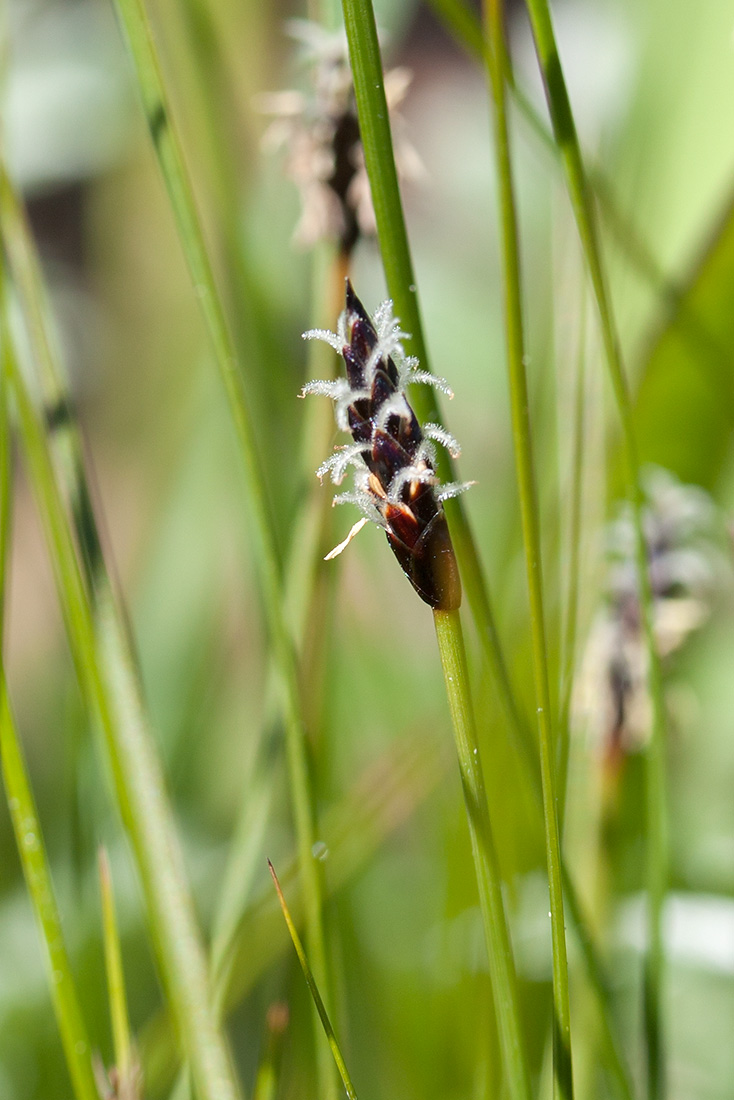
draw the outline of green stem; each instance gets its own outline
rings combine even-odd
[[[502,60],[505,50],[502,0],[485,0],[485,17],[488,43],[487,62],[494,106],[495,149],[499,192],[508,366],[514,440],[529,594],[534,676],[538,717],[541,773],[551,914],[554,1016],[553,1026],[554,1072],[554,1094],[566,1100],[573,1096],[568,975],[559,833],[555,788],[555,764],[543,602],[540,530],[532,452],[528,389],[524,361],[524,345],[517,226],[513,188],[506,106],[506,88]]]
[[[380,247],[388,291],[402,326],[412,337],[406,344],[411,354],[416,354],[424,369],[430,369],[420,313],[416,284],[398,184],[372,0],[342,0],[363,147],[375,213]],[[519,721],[519,712],[500,641],[488,588],[477,549],[461,498],[455,498],[444,502],[464,588],[478,632],[483,653],[501,697],[502,704],[512,722]],[[442,423],[434,388],[418,385],[410,397],[420,420]],[[438,476],[445,482],[456,480],[456,474],[450,457],[441,449],[437,465]]]
[[[115,1057],[115,1064],[121,1081],[130,1083],[133,1061],[122,956],[110,866],[106,851],[101,846],[98,856],[98,862],[102,908],[104,953]]]
[[[584,297],[581,311],[579,348],[575,381],[571,468],[569,544],[568,590],[563,648],[563,661],[564,669],[561,688],[561,704],[559,726],[558,767],[558,817],[562,831],[564,822],[571,732],[570,728],[572,691],[574,681],[579,601],[584,463],[585,369],[585,322],[586,314]]]
[[[163,979],[202,1100],[221,1100],[239,1095],[223,1036],[216,1025],[211,1008],[205,961],[174,825],[140,692],[140,686],[116,596],[104,571],[99,570],[94,607],[79,562],[42,421],[29,395],[24,377],[13,355],[11,363],[11,381],[28,467],[46,534],[77,674],[91,713],[98,716],[107,749],[118,806],[134,850]],[[6,327],[5,339],[13,337]]]
[[[232,416],[247,481],[251,519],[248,529],[252,531],[269,630],[279,674],[286,738],[286,750],[295,827],[304,886],[306,931],[310,957],[322,990],[330,989],[323,924],[323,895],[319,868],[313,854],[316,832],[316,820],[307,757],[306,737],[295,653],[283,605],[282,569],[262,464],[256,446],[256,436],[242,376],[241,365],[218,291],[179,136],[170,109],[153,36],[141,0],[117,0],[117,6],[127,35],[145,115],[168,194],[190,275],[199,300]]]
[[[3,675],[0,684],[0,753],[3,775],[16,841],[27,886],[45,946],[52,999],[75,1096],[79,1100],[98,1100],[91,1059],[91,1048],[81,1012],[70,963],[64,941],[61,920],[54,894],[38,817],[8,700],[6,684]]]
[[[23,872],[46,952],[50,991],[75,1096],[80,1100],[98,1100],[91,1059],[91,1049],[64,940],[60,914],[56,902],[41,829],[22,751],[9,703],[4,668],[5,603],[8,553],[10,538],[12,483],[10,426],[8,412],[9,378],[14,365],[14,351],[9,336],[9,317],[7,294],[7,269],[4,255],[0,255],[0,320],[3,334],[0,373],[0,648],[2,655],[0,674],[0,757],[8,804]]]
[[[664,302],[671,313],[675,312],[689,324],[699,339],[711,341],[711,334],[705,331],[687,307],[681,285],[667,274],[650,250],[629,213],[619,207],[611,184],[598,165],[587,164],[587,176],[591,190],[601,213],[618,244],[628,260]],[[429,0],[431,6],[462,47],[471,55],[481,61],[485,61],[486,49],[479,19],[463,0]],[[513,100],[524,120],[541,145],[557,159],[561,159],[561,150],[552,133],[530,99],[515,81],[510,55],[505,51],[506,76]],[[716,354],[721,355],[721,349],[716,348]]]
[[[500,873],[493,839],[483,772],[469,688],[468,672],[459,611],[435,611],[434,620],[458,755],[463,790],[467,811],[486,942],[491,971],[495,1006],[509,1092],[514,1100],[528,1100],[531,1094],[528,1068],[522,1040],[517,983],[509,931],[503,903]]]
[[[348,1096],[349,1100],[357,1100],[356,1093],[337,1039],[299,936],[286,902],[272,863],[268,859],[268,864],[286,924],[307,984],[309,988],[326,1036],[329,1047]]]
[[[645,972],[645,1027],[647,1047],[648,1092],[651,1100],[658,1100],[665,1092],[662,1040],[662,993],[663,971],[662,913],[667,882],[668,852],[665,787],[665,712],[660,661],[654,634],[654,609],[643,523],[643,495],[640,480],[640,467],[631,400],[601,254],[592,199],[546,0],[527,0],[555,137],[560,150],[570,197],[600,317],[603,344],[622,429],[622,437],[629,489],[632,500],[639,590],[644,634],[648,656],[648,679],[653,715],[651,737],[645,758],[646,802],[648,921],[648,948]]]

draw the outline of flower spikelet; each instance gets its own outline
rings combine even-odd
[[[343,355],[347,377],[336,382],[308,382],[302,395],[321,394],[333,398],[338,426],[352,434],[353,444],[340,448],[317,470],[321,479],[328,473],[335,484],[340,485],[350,468],[355,467],[354,490],[337,495],[333,503],[355,503],[365,516],[333,554],[340,552],[368,519],[383,527],[390,545],[408,579],[424,601],[438,610],[457,609],[461,600],[460,580],[442,502],[470,486],[458,483],[441,486],[435,471],[435,448],[438,443],[455,458],[460,451],[457,441],[439,425],[428,425],[422,430],[408,401],[405,388],[411,383],[431,384],[450,394],[447,382],[417,368],[417,361],[404,355],[402,341],[405,337],[392,313],[392,302],[384,302],[376,311],[373,323],[347,280],[346,307],[340,317],[336,334],[318,329],[303,334],[306,339],[323,339]]]
[[[344,255],[349,256],[360,237],[375,235],[375,218],[361,141],[346,36],[343,31],[333,33],[305,20],[290,20],[287,25],[288,33],[300,43],[302,58],[309,67],[312,86],[309,96],[294,90],[258,96],[258,105],[274,119],[265,135],[265,145],[271,148],[283,146],[287,150],[286,171],[301,192],[302,212],[294,236],[297,243],[308,248],[323,239],[337,240]],[[410,82],[410,75],[404,68],[385,73],[385,89],[394,135],[394,146],[397,169],[403,179],[416,178],[422,174],[423,167],[416,152],[402,135],[403,121],[397,110],[405,95]]]
[[[594,620],[575,693],[574,706],[577,722],[584,725],[601,744],[607,761],[617,766],[625,754],[643,746],[652,723],[647,689],[648,655],[643,631],[635,551],[635,533],[629,507],[607,529],[608,568],[605,585],[605,603]],[[658,468],[647,469],[644,480],[645,504],[642,516],[651,586],[654,635],[659,658],[666,662],[708,618],[716,589],[721,590],[728,570],[717,544],[718,520],[713,502],[701,488],[680,484],[671,474]]]

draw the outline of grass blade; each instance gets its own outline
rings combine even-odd
[[[114,1047],[115,1065],[121,1082],[128,1082],[133,1068],[133,1062],[122,957],[109,862],[105,849],[101,847],[98,856],[98,862],[102,908],[104,952]]]
[[[76,1100],[98,1100],[91,1058],[91,1050],[77,995],[71,967],[63,936],[61,920],[54,893],[39,820],[8,698],[3,658],[0,674],[0,756],[8,804],[24,876],[45,948],[51,995]],[[10,341],[7,302],[7,270],[4,254],[0,259],[0,318],[3,334],[0,373],[0,649],[4,633],[6,584],[11,512],[11,446],[8,410],[8,379],[14,363],[14,350]]]
[[[600,212],[628,261],[656,292],[661,300],[670,311],[686,312],[682,289],[678,282],[670,278],[650,250],[629,212],[620,208],[616,199],[613,186],[598,165],[587,165],[587,178]],[[460,45],[472,56],[482,62],[486,61],[486,49],[480,21],[471,8],[462,0],[429,0],[431,7]],[[506,77],[513,100],[524,120],[541,145],[557,159],[561,159],[562,152],[554,136],[528,96],[515,80],[510,54],[506,50],[504,56]],[[710,339],[710,334],[697,325],[695,315],[687,318],[701,337]]]
[[[517,221],[514,197],[506,106],[506,85],[502,59],[505,52],[504,29],[504,6],[501,0],[485,0],[485,21],[488,45],[486,59],[494,107],[495,150],[498,180],[508,369],[514,443],[530,606],[533,664],[538,720],[547,866],[550,895],[554,1007],[553,1034],[554,1066],[554,1094],[567,1100],[573,1096],[569,995],[559,828],[555,786],[555,746],[553,736],[544,610],[539,515],[533,463],[531,427],[529,418],[527,381],[525,367]]]
[[[605,354],[621,424],[624,456],[633,515],[640,603],[648,660],[648,683],[653,712],[651,736],[645,757],[648,920],[648,947],[645,971],[645,1024],[648,1070],[648,1094],[654,1100],[665,1093],[661,1011],[663,972],[662,912],[668,873],[665,761],[665,711],[660,663],[654,632],[652,593],[642,515],[644,502],[640,478],[640,465],[631,400],[602,259],[592,199],[546,0],[528,0],[528,8],[556,141],[560,149],[570,197],[598,310]]]
[[[3,676],[0,682],[0,751],[4,781],[17,845],[28,890],[45,947],[50,989],[68,1068],[77,1100],[99,1100],[92,1066],[90,1045],[83,1020],[70,964],[63,937],[61,921],[54,894],[39,821],[13,719]]]
[[[377,34],[371,0],[342,0],[361,134],[376,219],[379,242],[388,290],[402,327],[413,335],[405,347],[420,360],[422,369],[431,370],[424,338],[414,273],[396,173]],[[444,503],[467,599],[476,623],[483,653],[509,718],[515,724],[520,723],[519,710],[501,645],[486,581],[461,498],[455,498]],[[413,406],[421,422],[443,423],[434,390],[427,386],[417,386],[411,396]],[[443,482],[458,480],[450,457],[443,451],[438,455],[437,472]]]
[[[331,895],[339,894],[367,866],[389,838],[415,813],[445,774],[449,760],[440,747],[427,752],[424,735],[400,743],[373,763],[339,802],[324,814],[321,835],[328,852],[329,873],[327,883]],[[230,945],[231,958],[226,960],[229,976],[222,1003],[226,1013],[233,1010],[286,950],[288,937],[273,890],[269,888],[255,896],[242,916]],[[152,1095],[162,1092],[176,1068],[173,1056],[174,1040],[170,1021],[160,1012],[146,1027],[141,1043],[147,1083]],[[303,913],[303,894],[296,851],[289,859],[280,877],[289,891],[294,918],[299,922]]]
[[[323,1027],[330,1048],[349,1100],[357,1100],[355,1091],[330,1020],[312,973],[308,960],[291,916],[272,863],[268,859],[268,865],[292,942]]]
[[[223,1036],[217,1028],[212,1013],[205,962],[178,841],[148,723],[124,618],[100,556],[96,578],[96,604],[92,599],[79,564],[71,526],[65,510],[42,419],[29,394],[25,379],[14,356],[11,363],[11,383],[30,475],[49,546],[72,653],[81,688],[92,713],[98,716],[106,747],[118,806],[133,847],[165,988],[174,1012],[186,1055],[191,1061],[198,1090],[203,1100],[220,1100],[238,1095]],[[12,260],[26,245],[19,222],[12,219],[13,197],[5,172],[0,175],[0,209],[4,242]]]
[[[306,931],[310,955],[320,984],[328,998],[329,983],[322,910],[323,902],[319,868],[312,852],[316,837],[315,814],[309,779],[302,706],[294,648],[284,610],[282,568],[266,486],[236,348],[217,287],[181,144],[171,112],[152,33],[141,0],[117,0],[117,8],[129,42],[144,112],[168,194],[191,279],[199,299],[232,416],[247,483],[255,549],[270,634],[281,682],[292,805],[306,895]],[[321,1082],[323,1095],[332,1095],[333,1076]]]
[[[516,1100],[529,1100],[531,1094],[529,1073],[522,1038],[517,984],[511,944],[502,895],[501,880],[493,839],[482,766],[469,690],[468,672],[459,612],[435,610],[434,620],[453,725],[468,818],[493,988],[493,994],[509,1094]]]

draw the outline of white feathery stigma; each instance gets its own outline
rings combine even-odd
[[[372,448],[372,440],[340,446],[318,468],[317,475],[321,481],[328,474],[334,484],[341,485],[350,467],[355,467],[354,489],[334,496],[333,504],[351,503],[359,508],[364,518],[354,525],[348,535],[326,558],[331,558],[342,552],[368,519],[389,532],[389,526],[381,511],[381,500],[398,507],[410,507],[402,499],[405,485],[433,485],[436,500],[440,503],[465,491],[476,482],[451,482],[442,486],[433,468],[436,460],[436,444],[445,449],[452,458],[459,458],[461,448],[455,437],[437,423],[427,423],[421,427],[422,438],[409,464],[395,473],[382,499],[374,490],[374,478],[365,462],[365,455]],[[309,381],[302,389],[301,396],[322,395],[334,400],[336,421],[341,430],[350,431],[349,407],[360,401],[370,400],[375,372],[381,362],[393,359],[398,375],[396,391],[382,403],[377,416],[372,420],[373,430],[387,431],[389,419],[396,417],[409,421],[413,414],[405,391],[412,384],[431,385],[453,399],[453,391],[444,379],[420,369],[418,358],[405,355],[402,341],[411,337],[401,329],[394,312],[392,300],[386,300],[377,307],[373,319],[376,343],[363,367],[364,385],[358,389],[351,386],[346,378]],[[303,339],[324,341],[340,355],[350,346],[351,340],[348,328],[349,311],[345,309],[339,316],[336,332],[325,329],[314,329],[304,333]]]

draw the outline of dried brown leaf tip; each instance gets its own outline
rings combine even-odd
[[[364,515],[329,558],[341,552],[366,522],[372,520],[385,530],[387,539],[406,576],[424,601],[438,610],[457,609],[461,601],[460,579],[442,502],[468,488],[470,483],[441,484],[435,472],[435,447],[440,444],[455,458],[461,451],[456,440],[439,425],[427,424],[421,428],[407,399],[406,386],[418,383],[433,385],[452,397],[447,382],[419,369],[417,360],[404,354],[402,340],[406,338],[393,314],[390,300],[378,307],[372,321],[347,280],[346,307],[340,316],[336,334],[327,330],[311,330],[303,338],[324,340],[345,358],[346,379],[308,382],[301,393],[329,396],[334,402],[338,427],[351,433],[354,443],[337,448],[316,472],[321,479],[328,473],[334,483],[340,486],[350,468],[355,468],[354,489],[336,496],[333,503],[355,503]]]
[[[274,118],[265,135],[265,147],[286,149],[286,172],[299,189],[302,205],[301,216],[294,235],[296,243],[309,248],[322,239],[336,240],[344,254],[349,255],[361,237],[375,235],[375,219],[361,142],[346,37],[343,31],[332,33],[307,20],[290,20],[285,28],[300,45],[302,59],[309,68],[311,87],[309,95],[293,90],[258,96],[258,107]],[[397,110],[409,87],[410,73],[401,68],[385,73],[385,90],[390,113],[397,170],[402,179],[417,178],[424,169],[416,152],[403,136],[403,121]]]

